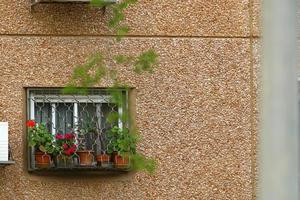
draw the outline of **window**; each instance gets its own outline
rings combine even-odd
[[[38,126],[43,125],[50,135],[51,133],[54,142],[57,135],[68,137],[66,135],[72,133],[75,138],[73,142],[78,152],[73,153],[71,164],[64,160],[62,165],[57,164],[58,161],[54,153],[43,153],[42,164],[37,164],[36,152],[39,147],[37,146],[33,147],[29,145],[29,160],[28,165],[30,171],[42,169],[54,169],[63,168],[82,169],[86,168],[91,169],[103,169],[105,165],[101,165],[97,159],[97,155],[101,155],[106,152],[109,141],[107,137],[107,132],[111,130],[114,126],[121,128],[128,125],[128,90],[122,89],[113,90],[118,93],[120,98],[119,102],[114,102],[110,92],[105,89],[89,89],[88,95],[68,94],[62,94],[60,89],[27,89],[27,106],[28,120],[34,120]],[[88,163],[82,164],[83,159],[80,154],[80,150],[88,150],[91,161]],[[105,168],[114,168],[107,162]],[[45,160],[49,160],[50,164],[46,164]],[[62,154],[57,152],[56,154]]]

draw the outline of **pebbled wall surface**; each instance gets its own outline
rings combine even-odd
[[[100,9],[92,9],[86,5],[37,5],[31,12],[29,0],[2,0],[0,6],[0,121],[8,121],[10,126],[9,137],[16,164],[0,169],[0,200],[11,200],[102,199],[153,199],[172,200],[176,199],[223,200],[255,200],[256,174],[256,161],[257,109],[256,103],[257,89],[257,73],[259,66],[259,0],[231,0],[227,1],[213,0],[140,0],[138,4],[127,10],[125,23],[131,27],[131,33],[120,42],[116,43],[112,33],[105,25],[111,13],[109,8],[104,12]],[[137,122],[143,138],[138,147],[141,152],[157,160],[158,168],[154,176],[140,173],[116,176],[40,176],[27,173],[25,125],[26,118],[24,87],[62,87],[66,85],[74,67],[84,62],[89,55],[97,51],[103,52],[107,57],[120,53],[135,54],[150,48],[155,49],[160,56],[159,66],[152,75],[136,75],[131,72],[130,66],[123,66],[118,69],[124,82],[137,89],[136,100]],[[97,86],[110,86],[110,81],[104,82]]]

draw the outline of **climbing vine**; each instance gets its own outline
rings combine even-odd
[[[105,60],[104,55],[98,52],[88,58],[86,63],[78,66],[74,69],[73,74],[68,85],[64,90],[65,93],[77,92],[83,93],[87,93],[89,87],[91,87],[100,82],[104,78],[110,78],[113,82],[114,87],[118,86],[119,87],[123,85],[119,82],[117,70],[114,71],[115,67],[105,65]],[[116,32],[116,36],[118,43],[129,32],[130,28],[120,23],[125,19],[124,11],[130,6],[138,2],[138,0],[124,0],[118,3],[114,4],[109,3],[107,0],[92,0],[91,5],[95,7],[104,7],[108,6],[112,8],[113,13],[111,18],[108,21],[107,26],[112,29]],[[147,72],[152,73],[154,69],[158,64],[158,55],[152,48],[136,56],[129,56],[120,54],[111,56],[116,65],[131,65],[132,69],[135,73],[140,74],[143,72]]]
[[[124,0],[121,2],[114,4],[112,4],[108,2],[105,0],[92,0],[90,4],[94,7],[105,7],[109,6],[112,10],[112,16],[109,21],[108,20],[107,26],[112,29],[116,32],[116,37],[117,41],[120,41],[122,37],[129,33],[130,29],[129,27],[125,25],[121,25],[121,22],[125,19],[125,15],[124,13],[125,9],[138,2],[138,0]]]
[[[111,96],[113,102],[119,106],[122,106],[122,94],[118,88],[126,89],[129,87],[125,84],[120,82],[117,69],[121,65],[131,66],[132,71],[137,74],[141,74],[145,72],[149,73],[153,73],[158,64],[158,55],[153,48],[148,50],[137,55],[133,55],[129,56],[120,54],[114,55],[110,58],[105,58],[102,53],[98,52],[90,56],[84,64],[76,66],[67,86],[63,89],[63,93],[88,94],[88,89],[96,85],[104,79],[112,80],[113,84],[111,88],[107,89],[107,93]],[[130,6],[137,3],[137,0],[124,0],[116,4],[111,4],[104,0],[92,0],[91,5],[95,7],[100,7],[109,6],[112,10],[112,16],[107,23],[108,27],[115,31],[116,39],[119,43],[125,35],[129,33],[130,29],[129,27],[121,23],[125,18],[124,11]],[[138,170],[145,170],[153,174],[156,165],[154,159],[148,159],[141,154],[135,152],[130,155],[133,164],[131,169]],[[106,119],[111,123],[113,123],[120,119],[125,123],[128,116],[126,112],[121,114],[111,113]],[[124,127],[124,131],[130,131],[132,135],[139,135],[136,128],[131,128],[131,129]],[[114,60],[114,66],[105,64],[106,59],[110,59]],[[135,148],[135,143],[133,144]]]

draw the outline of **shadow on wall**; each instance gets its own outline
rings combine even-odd
[[[110,9],[100,8],[92,8],[89,4],[77,3],[55,3],[51,4],[38,4],[33,7],[30,11],[30,17],[34,19],[37,24],[43,28],[50,29],[55,32],[61,30],[59,31],[64,31],[71,32],[80,27],[85,27],[88,29],[95,27],[95,29],[99,30],[99,28],[104,31],[110,31],[107,27],[106,23],[110,15],[111,11]],[[70,29],[68,30],[64,29]]]
[[[78,180],[85,182],[85,181],[91,183],[89,182],[97,181],[113,183],[114,182],[128,182],[126,183],[134,182],[135,173],[134,172],[130,172],[122,174],[103,174],[99,175],[99,173],[96,174],[91,172],[91,173],[84,172],[82,173],[75,173],[71,171],[67,172],[58,172],[54,173],[48,172],[44,172],[40,174],[36,173],[29,173],[30,176],[26,177],[31,180],[36,180],[40,181],[42,177],[43,181],[50,181],[50,182],[54,181],[69,182],[80,181]],[[1,183],[2,185],[1,180],[7,180],[4,175],[6,174],[2,172],[0,172],[0,176],[5,178],[1,179],[0,180],[0,185]]]

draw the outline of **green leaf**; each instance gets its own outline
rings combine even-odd
[[[40,145],[39,148],[39,150],[43,152],[47,152],[45,147],[42,145]]]
[[[107,117],[106,121],[111,124],[112,124],[118,121],[119,114],[115,112],[111,112],[113,113],[110,113]]]
[[[110,3],[104,0],[91,0],[90,4],[95,7],[104,7],[110,4]]]
[[[122,28],[118,28],[117,31],[117,41],[120,41],[122,38],[123,37],[128,34],[129,30],[130,30],[129,27],[120,27]]]
[[[155,51],[151,49],[143,53],[139,56],[138,56],[137,60],[134,65],[134,70],[135,72],[140,74],[141,73],[144,71],[148,71],[148,72],[152,73],[155,66],[157,65],[158,61],[157,62],[158,56]]]
[[[128,8],[129,4],[129,3],[125,1],[120,3],[119,2],[118,7],[120,9],[124,9]]]
[[[33,141],[29,141],[29,146],[33,147],[36,146],[36,142]]]
[[[138,0],[127,0],[125,1],[129,4],[133,4],[138,2]]]
[[[128,61],[130,59],[126,56],[122,55],[118,55],[114,57],[114,59],[117,63],[118,64],[122,64]]]
[[[156,164],[155,160],[151,159],[148,159],[144,156],[140,154],[132,154],[130,157],[130,158],[132,162],[132,167],[131,165],[132,170],[139,171],[143,171],[143,170],[147,172],[151,175],[153,175],[155,171],[156,167],[157,164]]]

